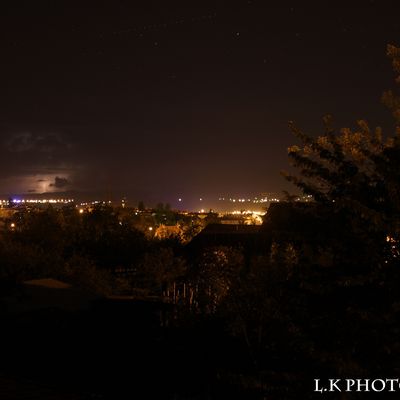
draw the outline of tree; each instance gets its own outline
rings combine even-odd
[[[327,243],[318,242],[320,257],[334,259],[324,265],[314,256],[314,263],[303,257],[305,246],[296,252],[299,256],[298,278],[292,280],[293,292],[287,284],[283,290],[289,290],[285,298],[294,297],[304,300],[304,310],[297,309],[294,303],[286,310],[288,318],[297,321],[298,329],[306,335],[308,345],[304,347],[306,356],[314,360],[316,366],[329,368],[337,375],[368,375],[393,373],[399,354],[398,332],[399,328],[396,305],[399,301],[398,286],[400,281],[398,244],[400,221],[400,98],[390,91],[383,95],[384,102],[391,110],[395,119],[395,130],[393,135],[384,137],[380,127],[372,131],[364,120],[357,121],[358,128],[354,131],[346,127],[335,134],[330,116],[324,117],[325,133],[316,138],[306,134],[291,123],[291,129],[302,145],[289,147],[289,157],[294,167],[300,171],[298,175],[285,174],[286,178],[302,190],[304,194],[313,196],[314,204],[304,206],[312,216],[334,231]],[[400,49],[388,45],[388,56],[392,59],[395,72],[400,74]],[[321,237],[321,232],[315,231],[313,237]],[[395,81],[400,84],[400,76]]]
[[[148,290],[151,293],[159,295],[176,281],[183,277],[186,272],[186,264],[183,258],[175,256],[172,248],[168,247],[158,247],[145,254],[143,258],[137,267],[135,275],[132,283],[135,288],[140,288]]]
[[[239,277],[240,273],[244,266],[244,258],[241,250],[225,246],[208,247],[197,261],[197,270],[196,283],[199,287],[203,295],[200,301],[200,306],[209,312],[215,312],[222,301],[229,293],[231,288]]]
[[[391,110],[397,124],[400,124],[400,97],[395,95],[392,90],[384,91],[382,98],[383,103]],[[400,84],[400,49],[392,45],[387,45],[387,53],[388,57],[392,60],[392,64],[394,72],[398,74],[394,81],[398,84]],[[399,126],[395,127],[398,131]]]
[[[145,211],[146,207],[145,209],[145,205],[143,201],[139,201],[138,206],[138,210],[141,211]]]
[[[285,174],[286,179],[293,183],[307,195],[312,195],[315,201],[321,204],[334,206],[332,211],[346,213],[351,218],[346,221],[351,224],[354,231],[365,232],[367,237],[377,240],[377,236],[371,235],[373,232],[379,235],[382,243],[399,238],[400,204],[400,127],[396,126],[394,135],[384,138],[380,127],[372,131],[365,120],[357,121],[358,129],[354,131],[345,127],[336,135],[333,129],[331,116],[324,117],[325,133],[316,138],[306,134],[290,122],[290,127],[294,134],[301,142],[301,146],[292,146],[287,150],[293,166],[300,170],[300,176]],[[392,111],[398,125],[400,121],[400,99],[390,91],[384,94],[384,102]],[[400,74],[400,49],[388,45],[388,56],[392,58],[395,71]],[[400,76],[395,80],[400,84]]]

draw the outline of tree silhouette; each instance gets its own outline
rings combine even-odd
[[[337,134],[332,126],[332,119],[329,115],[324,118],[325,131],[321,136],[315,137],[308,135],[291,123],[290,127],[301,143],[287,149],[293,166],[298,169],[298,175],[284,173],[285,177],[307,195],[312,195],[314,202],[306,205],[290,204],[297,214],[308,217],[308,226],[317,221],[318,225],[296,250],[296,272],[283,287],[285,302],[289,298],[297,298],[296,303],[289,304],[285,311],[287,318],[295,321],[304,336],[300,339],[305,353],[316,365],[344,375],[367,375],[378,373],[389,374],[393,372],[399,355],[398,332],[399,328],[397,312],[394,305],[399,303],[398,286],[400,281],[398,245],[400,222],[400,99],[392,90],[384,93],[383,100],[392,112],[395,119],[394,133],[385,137],[380,128],[370,129],[366,121],[357,121],[357,129],[343,128]],[[392,59],[395,72],[400,75],[400,49],[388,45],[388,56]],[[312,258],[305,257],[307,245],[314,251]],[[286,253],[277,254],[281,257],[275,257],[280,263],[286,257]],[[305,305],[301,311],[301,298]],[[307,231],[307,225],[300,233]],[[399,76],[395,82],[400,83]]]
[[[355,231],[364,231],[367,237],[377,240],[377,236],[371,236],[371,232],[379,233],[381,242],[398,240],[400,215],[400,127],[396,126],[394,135],[384,138],[380,127],[371,130],[366,121],[362,120],[357,121],[358,129],[343,128],[337,134],[332,127],[332,119],[329,115],[324,117],[325,133],[317,138],[308,135],[291,123],[289,127],[302,144],[291,146],[287,151],[293,166],[299,170],[299,175],[284,174],[285,178],[301,189],[304,194],[311,195],[315,201],[321,204],[334,206],[332,212],[347,212],[351,219],[349,222]],[[391,91],[384,93],[384,102],[392,111],[398,124],[400,120],[400,99]],[[388,55],[392,58],[395,71],[400,73],[400,49],[388,45]],[[400,82],[399,76],[395,81]]]

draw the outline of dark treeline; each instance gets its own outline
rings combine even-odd
[[[81,213],[73,206],[57,210],[50,207],[44,210],[17,211],[12,217],[13,228],[4,229],[1,233],[0,252],[2,263],[0,274],[3,281],[19,283],[26,280],[48,277],[63,279],[103,294],[122,294],[129,287],[147,286],[141,279],[149,279],[145,269],[150,267],[150,258],[156,254],[160,254],[159,258],[166,262],[165,251],[172,257],[182,248],[178,239],[154,240],[148,237],[117,210],[107,205],[98,205],[89,212]],[[135,280],[119,277],[118,270],[134,272]]]

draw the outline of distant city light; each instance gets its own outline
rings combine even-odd
[[[236,215],[248,214],[252,214],[260,216],[265,214],[265,212],[256,211],[250,210],[242,211],[236,210],[229,213]]]
[[[73,203],[75,199],[17,199],[15,198],[11,200],[11,203],[18,204],[22,204],[26,203],[31,204],[64,204]],[[3,203],[8,203],[8,201],[3,201]]]
[[[180,202],[183,200],[180,198],[177,200]]]

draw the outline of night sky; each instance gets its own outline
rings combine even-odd
[[[385,56],[387,43],[400,45],[400,2],[396,1],[285,1],[174,2],[170,1],[22,1],[15,0],[1,3],[0,194],[72,191],[100,192],[135,200],[175,202],[178,197],[193,196],[248,195],[291,188],[278,173],[288,167],[287,147],[295,142],[288,128],[288,120],[294,120],[309,133],[321,134],[321,118],[326,113],[333,114],[337,127],[353,126],[356,119],[365,118],[373,125],[390,126],[390,113],[379,103],[383,90],[392,87],[393,75],[389,61]]]

